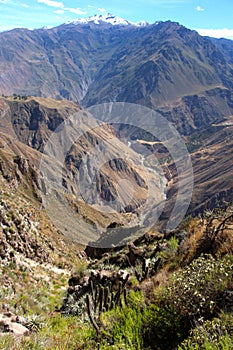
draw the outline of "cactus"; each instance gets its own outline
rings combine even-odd
[[[92,281],[91,279],[90,283],[92,298],[94,300],[95,300],[96,290],[94,287],[93,279]]]
[[[127,305],[127,297],[126,284],[130,275],[128,273],[125,279],[119,281],[118,287],[116,291],[113,290],[113,281],[108,280],[103,284],[99,283],[95,284],[93,280],[90,280],[89,287],[89,293],[86,302],[88,310],[88,314],[93,326],[95,321],[92,316],[91,309],[94,315],[95,313],[97,320],[101,313],[109,310],[114,308],[118,305],[123,308],[123,305]]]
[[[101,313],[103,308],[104,302],[104,289],[102,285],[100,285],[99,298],[99,314]]]
[[[120,296],[119,300],[119,304],[120,308],[123,308],[122,298]]]
[[[99,300],[100,288],[98,284],[96,287],[95,297],[93,301],[94,303],[94,311],[96,312]]]
[[[112,299],[110,309],[114,309],[116,305],[114,299],[113,301],[113,297]]]
[[[119,287],[117,293],[116,292],[114,300],[116,305],[118,305],[120,298],[122,290],[122,283],[120,280],[119,285]]]
[[[108,286],[107,285],[104,289],[104,307],[107,308],[108,302],[110,295],[110,290]]]
[[[111,308],[111,303],[110,298],[106,304],[106,311],[109,311]]]
[[[125,287],[123,292],[124,294],[124,300],[126,307],[128,303],[127,302],[127,291]]]
[[[91,322],[94,328],[96,329],[97,333],[98,334],[102,333],[101,332],[99,327],[94,319],[94,318],[91,311],[91,303],[89,294],[86,295],[86,300],[88,315]]]
[[[139,283],[140,282],[142,281],[142,277],[140,273],[135,269],[135,275]]]
[[[149,266],[150,260],[145,258],[146,259],[143,259],[142,269],[143,275],[143,279],[146,279],[148,276],[149,270]]]
[[[124,279],[122,287],[124,288],[125,287],[127,282],[129,278],[129,274],[128,273],[125,279]]]

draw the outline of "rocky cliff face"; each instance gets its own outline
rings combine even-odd
[[[169,103],[165,106],[158,110],[158,112],[174,124],[179,132],[183,135],[190,135],[198,130],[202,130],[209,127],[212,124],[223,120],[225,115],[226,118],[231,116],[233,112],[233,96],[231,90],[225,88],[217,87],[201,93],[183,97],[173,103]]]
[[[222,205],[227,202],[231,204],[232,198],[232,191],[233,187],[232,172],[233,168],[232,161],[232,139],[233,127],[232,118],[212,125],[200,132],[196,132],[191,136],[187,138],[187,146],[191,154],[194,177],[194,188],[191,203],[187,214],[194,215],[202,214],[205,210],[212,210],[217,207]],[[166,220],[169,216],[175,200],[177,192],[178,178],[174,162],[164,161],[164,168],[168,181],[168,186],[167,197],[169,198],[167,206],[160,221]],[[169,156],[166,153],[161,156],[165,159]]]
[[[1,102],[5,107],[6,112],[1,121],[1,159],[0,168],[3,179],[16,188],[24,188],[47,209],[46,204],[52,207],[52,212],[48,212],[51,218],[59,218],[61,210],[56,205],[52,205],[53,191],[59,205],[64,199],[66,208],[71,206],[70,216],[74,215],[75,224],[68,223],[68,219],[59,228],[74,238],[80,234],[82,239],[93,241],[93,236],[88,236],[96,231],[101,233],[113,222],[128,226],[133,226],[137,224],[143,211],[143,207],[149,196],[149,187],[159,204],[164,195],[159,176],[154,173],[148,173],[141,160],[139,155],[116,137],[116,130],[111,126],[105,124],[101,125],[78,106],[71,102],[37,98],[10,98],[6,99],[2,98]],[[42,167],[46,163],[46,170]],[[57,198],[62,198],[60,202]],[[63,151],[64,155],[60,157]]]
[[[141,141],[131,140],[132,148],[128,147],[115,136],[125,136],[124,129],[116,130],[111,126],[105,124],[100,127],[99,122],[89,119],[89,115],[73,102],[36,98],[18,99],[11,98],[7,99],[1,98],[0,102],[5,114],[1,121],[1,160],[0,167],[2,178],[16,188],[24,188],[38,201],[52,207],[51,218],[60,216],[61,209],[54,207],[50,201],[46,202],[51,185],[57,198],[64,198],[64,205],[72,208],[71,212],[75,222],[69,223],[64,219],[60,229],[75,239],[78,233],[82,240],[97,241],[96,230],[101,236],[105,230],[109,230],[110,238],[106,238],[106,242],[117,239],[119,232],[128,237],[150,216],[150,210],[164,199],[164,190],[159,174],[142,164],[142,156],[136,152],[143,143],[163,166],[165,176],[164,181],[167,185],[167,206],[160,219],[165,222],[169,217],[169,212],[174,204],[178,181],[176,167],[170,157],[168,150],[160,143],[147,141],[143,133]],[[231,118],[221,120],[219,109],[226,101],[231,109],[231,95],[227,89],[216,89],[197,97],[182,98],[175,107],[167,107],[160,112],[174,122],[178,113],[183,123],[177,127],[186,131],[186,144],[192,156],[195,181],[194,191],[189,213],[196,213],[216,205],[217,201],[230,200],[233,186],[231,178],[232,169],[231,154],[231,143],[232,123]],[[53,138],[62,123],[66,123],[74,114],[79,122],[71,124],[66,130],[66,138],[61,134],[58,138]],[[40,174],[42,158],[48,166],[48,179]],[[60,159],[60,150],[66,147],[67,141],[69,145],[64,157]],[[191,119],[198,103],[199,119]],[[130,138],[138,133],[135,129],[132,136],[128,129]],[[44,157],[49,148],[53,151]],[[207,103],[210,96],[212,105]],[[122,230],[122,224],[127,230]]]

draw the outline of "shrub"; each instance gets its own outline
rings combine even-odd
[[[194,350],[198,349],[202,350],[229,350],[233,349],[233,315],[223,314],[219,318],[215,318],[211,321],[200,321],[196,328],[192,330],[190,336],[179,346],[178,350],[187,350],[189,349]]]
[[[105,329],[106,341],[103,342],[100,349],[115,349],[134,350],[138,350],[143,349],[142,327],[143,321],[143,309],[144,303],[142,294],[139,292],[130,292],[128,296],[128,306],[123,308],[117,307],[117,308],[103,314],[101,318],[103,325]]]
[[[202,256],[183,269],[173,274],[170,284],[165,289],[161,297],[161,303],[168,308],[175,311],[178,314],[191,320],[197,319],[201,317],[207,318],[212,316],[216,311],[218,303],[222,293],[230,286],[232,279],[232,274],[233,256],[226,256],[222,259],[217,261],[211,256]]]
[[[183,269],[178,271],[172,275],[167,285],[159,289],[155,294],[153,302],[148,308],[144,316],[143,336],[145,345],[150,346],[154,349],[172,349],[175,347],[188,336],[190,330],[198,320],[202,319],[204,320],[213,318],[219,310],[219,306],[223,292],[230,286],[232,279],[232,268],[233,256],[226,256],[221,260],[217,261],[211,256],[202,256]],[[151,344],[146,340],[150,339]]]
[[[142,333],[143,332],[144,349],[165,350],[173,349],[180,341],[184,339],[183,332],[184,334],[184,329],[182,328],[182,324],[181,319],[177,313],[165,309],[153,304],[151,304],[144,312]]]

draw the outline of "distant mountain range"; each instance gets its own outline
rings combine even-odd
[[[66,98],[85,106],[112,101],[122,101],[142,104],[155,109],[166,108],[169,112],[173,105],[182,104],[186,108],[190,109],[188,100],[193,100],[192,96],[196,96],[196,100],[204,98],[209,110],[217,109],[215,115],[225,115],[225,110],[229,108],[228,92],[233,88],[232,76],[233,68],[232,61],[233,43],[228,40],[218,40],[202,37],[196,32],[188,29],[174,22],[160,22],[150,25],[143,23],[136,24],[111,15],[96,16],[64,24],[55,28],[34,30],[16,29],[6,32],[0,33],[0,93],[6,95],[16,94],[49,97],[59,99]],[[213,96],[219,96],[224,95],[225,106],[219,110],[213,102]],[[189,111],[192,119],[196,118],[195,111]],[[172,114],[176,113],[174,109]]]
[[[88,18],[82,18],[68,22],[69,25],[70,23],[77,24],[87,24],[91,23],[98,24],[108,23],[112,25],[123,26],[129,26],[131,25],[140,27],[141,26],[145,26],[149,25],[149,23],[145,21],[136,22],[132,22],[117,16],[112,15],[112,14],[109,13],[105,15],[97,15],[91,16]]]

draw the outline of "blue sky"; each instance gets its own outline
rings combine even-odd
[[[151,23],[160,20],[170,20],[178,22],[189,28],[198,30],[201,34],[219,37],[225,37],[233,39],[233,0],[133,0],[85,0],[87,1],[79,0],[76,1],[66,0],[0,0],[0,31],[11,29],[17,27],[26,27],[31,29],[38,28],[45,26],[56,26],[65,22],[70,21],[76,18],[87,17],[96,14],[110,13],[127,19],[131,21],[136,21],[145,20]]]

